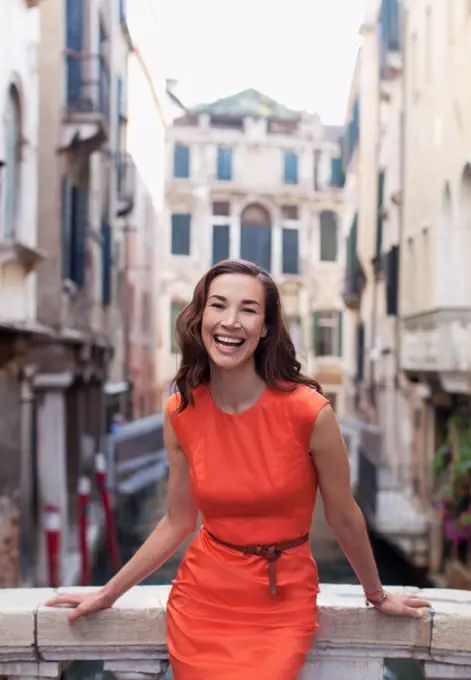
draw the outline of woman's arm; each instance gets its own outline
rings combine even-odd
[[[189,467],[187,458],[178,441],[166,415],[164,425],[164,445],[167,452],[169,464],[169,478],[167,506],[167,512],[142,546],[128,562],[100,591],[89,594],[62,594],[47,602],[47,606],[70,605],[76,608],[69,615],[70,621],[74,621],[80,617],[111,606],[122,594],[139,583],[161,566],[196,528],[197,509],[191,493]]]
[[[337,420],[330,406],[326,405],[317,416],[310,442],[310,451],[316,468],[327,521],[356,574],[367,596],[371,595],[371,601],[378,600],[378,608],[385,613],[398,615],[421,616],[416,608],[430,606],[427,601],[410,596],[389,595],[384,599],[382,587],[363,515],[352,494],[350,476],[349,460]]]
[[[191,492],[188,460],[177,439],[167,415],[165,415],[164,426],[164,445],[167,452],[169,464],[169,480],[167,504],[167,512],[141,547],[129,561],[104,587],[104,590],[114,601],[126,591],[146,578],[169,559],[188,536],[192,534],[196,527],[197,517],[197,508],[194,502]]]

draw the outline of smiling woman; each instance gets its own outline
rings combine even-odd
[[[63,594],[50,603],[77,605],[70,619],[110,606],[122,594],[162,565],[195,529],[199,510],[204,522],[186,552],[173,583],[167,607],[167,642],[175,680],[294,680],[300,672],[317,626],[318,573],[309,546],[309,534],[318,486],[322,494],[327,520],[364,587],[366,600],[382,612],[393,615],[421,616],[420,608],[429,604],[418,597],[386,594],[381,587],[363,517],[352,496],[347,455],[333,411],[314,380],[302,375],[289,334],[284,324],[279,292],[271,276],[257,265],[243,261],[224,261],[212,267],[197,285],[191,302],[177,318],[177,339],[181,352],[181,365],[175,379],[178,391],[167,402],[164,426],[164,440],[170,466],[167,513],[138,552],[100,592],[88,596]]]

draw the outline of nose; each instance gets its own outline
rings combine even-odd
[[[222,321],[222,325],[227,328],[235,329],[236,328],[240,328],[240,324],[238,312],[237,308],[227,308],[226,313]]]

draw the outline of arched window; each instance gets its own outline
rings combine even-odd
[[[320,261],[333,262],[337,261],[338,250],[337,217],[333,211],[328,210],[320,212]]]
[[[13,239],[16,234],[20,191],[22,138],[21,133],[21,113],[18,92],[12,85],[8,93],[4,121],[4,161],[1,202],[2,207],[1,216],[1,234],[4,239]]]
[[[240,251],[242,259],[251,261],[268,271],[272,270],[271,269],[272,232],[270,216],[266,208],[259,204],[251,204],[245,208],[241,216],[241,244]]]

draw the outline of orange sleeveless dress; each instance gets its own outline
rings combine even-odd
[[[178,440],[189,460],[192,490],[204,523],[190,545],[181,563],[169,597],[167,616],[167,643],[175,680],[294,680],[302,668],[317,625],[317,595],[319,591],[317,569],[308,543],[284,552],[276,563],[277,592],[272,596],[268,584],[268,563],[263,557],[245,554],[217,543],[209,534],[234,545],[283,543],[300,537],[309,532],[316,498],[317,481],[314,467],[307,451],[315,419],[328,400],[304,385],[289,393],[267,389],[257,403],[241,414],[228,414],[220,410],[212,400],[208,384],[194,391],[195,403],[180,414],[175,413],[180,397],[174,394],[168,401],[166,410]]]

